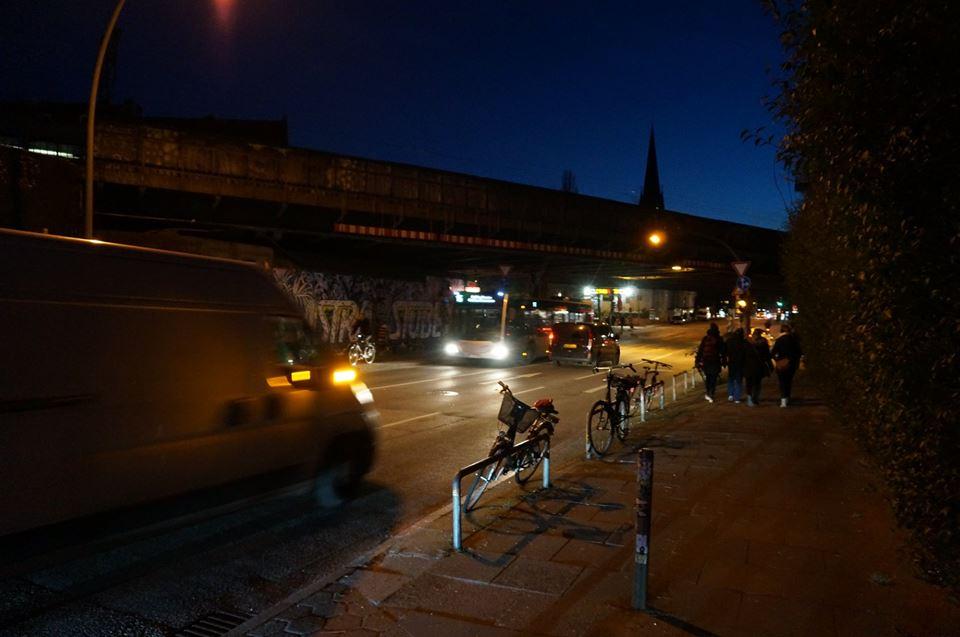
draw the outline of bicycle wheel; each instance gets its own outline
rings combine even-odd
[[[525,484],[533,475],[542,460],[543,442],[539,442],[534,445],[526,449],[517,459],[515,478],[518,484]]]
[[[629,398],[623,397],[617,401],[615,411],[618,421],[616,428],[616,434],[620,441],[624,442],[629,433],[630,423],[630,413]]]
[[[370,364],[374,362],[376,355],[376,350],[375,346],[371,344],[372,345],[368,345],[364,348],[362,357],[365,363]]]
[[[357,366],[362,357],[361,352],[359,346],[354,344],[349,347],[348,352],[348,361],[351,366]]]
[[[464,506],[466,511],[470,511],[475,508],[481,496],[486,489],[500,474],[502,460],[490,465],[478,472],[466,495]]]
[[[614,430],[613,415],[609,406],[605,401],[597,401],[592,407],[589,413],[587,426],[588,432],[588,437],[591,447],[599,455],[603,455],[610,449],[614,434]]]

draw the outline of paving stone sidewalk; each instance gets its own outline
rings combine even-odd
[[[556,468],[551,489],[538,490],[534,479],[524,490],[509,481],[486,493],[479,509],[464,518],[464,552],[452,551],[450,513],[396,539],[366,563],[245,632],[251,636],[290,635],[492,635],[733,635],[737,636],[960,635],[960,609],[949,593],[918,580],[912,568],[904,535],[895,528],[876,473],[826,408],[811,395],[801,376],[797,392],[802,398],[786,410],[778,408],[771,392],[756,409],[730,403],[681,402],[631,435],[630,444],[656,450],[648,612],[631,611],[634,530],[635,454],[625,447],[604,460],[578,460]]]

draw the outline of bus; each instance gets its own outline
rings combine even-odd
[[[499,293],[470,292],[455,292],[454,305],[443,346],[443,354],[448,359],[482,359],[498,361],[527,362],[547,357],[552,339],[552,324],[569,322],[593,322],[592,303],[554,298],[540,298]]]

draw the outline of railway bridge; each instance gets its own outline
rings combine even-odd
[[[108,124],[98,130],[95,166],[97,197],[95,228],[104,233],[175,231],[185,235],[261,245],[302,266],[329,271],[389,270],[399,276],[432,273],[476,279],[509,271],[513,277],[526,277],[539,285],[613,284],[634,279],[665,288],[730,287],[732,276],[729,264],[734,255],[750,262],[756,290],[774,292],[779,285],[778,256],[782,232],[576,194],[421,167],[301,149],[210,138],[197,133],[142,125]],[[645,241],[650,231],[658,231],[667,238],[658,248]]]

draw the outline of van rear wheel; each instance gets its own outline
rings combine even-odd
[[[361,436],[337,438],[329,448],[314,480],[312,495],[316,503],[323,508],[336,508],[357,495],[364,475],[370,464],[370,456],[365,454],[372,454],[372,446]]]

